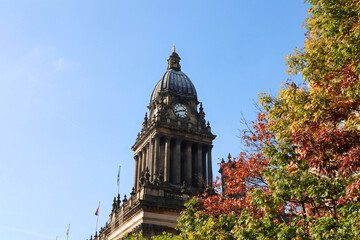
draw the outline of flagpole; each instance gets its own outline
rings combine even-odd
[[[96,222],[96,226],[95,233],[97,233],[97,229],[98,221],[99,212],[98,211],[96,216],[97,216]],[[98,210],[100,207],[100,202],[99,200]]]
[[[70,227],[70,223],[68,227],[67,234],[66,233],[67,237],[67,240],[68,240],[69,231]]]

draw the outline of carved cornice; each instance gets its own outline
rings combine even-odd
[[[176,135],[174,134],[173,136],[179,135],[179,136],[184,134],[185,133],[189,134],[189,133],[195,136],[198,136],[206,138],[210,140],[216,139],[216,135],[213,134],[206,129],[203,129],[199,131],[197,127],[194,127],[188,128],[185,123],[179,126],[175,123],[155,123],[150,126],[147,130],[147,131],[140,135],[140,136],[132,147],[132,150],[135,151],[135,150],[144,140],[148,138],[150,133],[153,133],[161,135],[162,134],[156,130],[161,128],[173,130]]]

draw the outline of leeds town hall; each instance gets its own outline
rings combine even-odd
[[[203,106],[199,101],[194,85],[188,76],[181,71],[180,58],[174,48],[168,60],[168,67],[162,78],[156,84],[150,97],[149,114],[146,113],[141,129],[132,148],[135,162],[133,187],[129,197],[121,199],[119,195],[114,200],[109,222],[93,237],[97,240],[121,239],[128,233],[137,233],[142,232],[143,236],[148,238],[165,232],[176,233],[175,226],[186,201],[191,197],[204,191],[207,185],[212,185],[212,142],[216,136],[212,134],[209,122],[206,122]]]

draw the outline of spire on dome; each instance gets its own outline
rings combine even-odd
[[[177,53],[176,54],[175,48],[175,44],[173,44],[173,49],[172,49],[173,51],[170,56],[168,60],[168,65],[167,70],[172,69],[176,71],[181,71],[181,67],[179,63],[181,59]]]

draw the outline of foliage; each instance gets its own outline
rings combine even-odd
[[[260,113],[257,120],[246,125],[247,129],[243,131],[241,137],[246,147],[246,151],[240,153],[238,157],[232,159],[230,155],[227,164],[223,160],[220,167],[220,171],[223,177],[214,184],[216,194],[207,195],[208,191],[204,196],[206,198],[202,202],[202,207],[207,214],[215,216],[227,213],[231,213],[237,216],[241,214],[242,208],[253,209],[254,213],[258,210],[252,206],[252,198],[249,193],[254,189],[267,189],[267,184],[263,177],[263,169],[268,166],[269,161],[260,150],[267,144],[273,143],[274,136],[266,130],[266,122],[265,115]]]
[[[260,95],[260,102],[264,112],[259,114],[258,119],[244,132],[243,136],[246,146],[254,149],[241,153],[238,158],[221,163],[222,181],[215,184],[215,194],[208,194],[189,202],[179,221],[180,239],[360,239],[360,80],[360,1],[352,0],[308,0],[310,7],[305,24],[307,32],[303,49],[295,49],[293,53],[287,57],[288,73],[294,75],[299,74],[303,75],[303,83],[297,85],[290,80],[283,85],[276,98],[264,93]]]
[[[178,236],[175,236],[169,233],[163,232],[162,235],[156,236],[151,237],[152,240],[168,240],[172,239],[173,240],[177,240],[178,238]],[[141,232],[137,234],[126,234],[123,239],[126,240],[148,240],[148,238],[143,237]]]
[[[181,232],[178,239],[206,239],[210,240],[214,239],[235,239],[231,232],[236,220],[236,216],[233,214],[224,214],[217,216],[212,216],[207,214],[202,211],[199,211],[199,204],[201,203],[200,199],[192,198],[186,205],[186,210],[182,214],[179,220],[177,228]]]
[[[221,163],[222,178],[217,180],[214,191],[210,190],[205,194],[188,202],[176,228],[181,231],[179,236],[165,236],[161,239],[325,239],[360,239],[360,46],[360,0],[307,0],[310,6],[304,27],[307,31],[303,48],[294,50],[287,58],[288,74],[293,75],[302,74],[303,82],[298,85],[289,80],[282,86],[276,98],[264,93],[260,95],[260,104],[263,109],[257,120],[247,125],[247,130],[242,132],[242,138],[247,149],[237,157]]]

